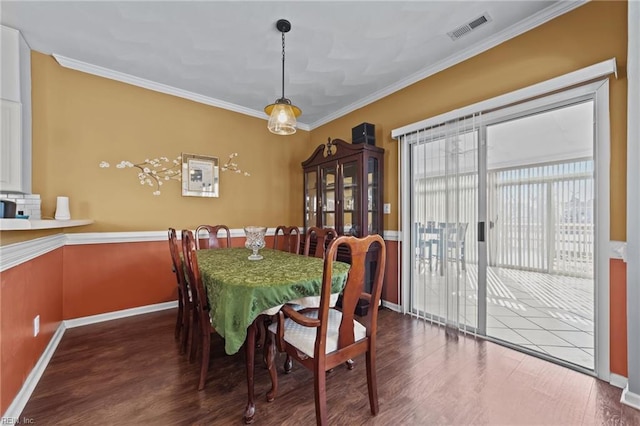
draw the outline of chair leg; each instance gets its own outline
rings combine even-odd
[[[191,317],[191,307],[187,305],[184,308],[182,318],[182,333],[180,343],[180,354],[185,354],[187,350],[187,345],[188,345],[190,329]]]
[[[461,248],[461,258],[462,270],[465,270],[466,268],[466,264],[465,253],[464,244]]]
[[[256,319],[256,348],[262,348],[263,328],[265,332],[265,339],[266,337],[266,327],[264,327],[264,322],[262,321],[257,321]]]
[[[379,409],[377,393],[377,381],[376,377],[375,354],[375,348],[371,348],[366,354],[366,358],[367,380],[369,397],[371,412],[373,415],[377,415]]]
[[[204,330],[204,326],[202,332],[202,349],[201,366],[200,377],[199,381],[198,390],[203,390],[205,385],[208,369],[210,354],[210,341],[211,339],[209,330]]]
[[[286,354],[286,357],[285,362],[283,367],[284,371],[285,374],[289,374],[292,370],[293,363],[291,358],[289,354]]]
[[[183,313],[184,309],[181,291],[179,289],[178,294],[178,311],[176,321],[174,336],[176,340],[180,338],[180,333],[183,328],[184,323],[183,322]]]
[[[275,336],[265,328],[266,335],[265,338],[265,345],[266,363],[270,376],[272,384],[271,390],[266,393],[267,401],[270,402],[274,400],[276,396],[278,387],[277,374],[275,363],[276,351]]]
[[[195,309],[193,312],[193,319],[189,351],[189,362],[192,363],[194,362],[198,346],[198,343],[200,339],[200,331],[201,325],[198,317],[198,313]]]
[[[322,426],[327,425],[326,390],[326,376],[325,371],[321,371],[318,365],[315,366],[314,382],[316,417],[317,425]]]

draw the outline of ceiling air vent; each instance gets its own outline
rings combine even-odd
[[[484,13],[484,14],[477,18],[447,33],[453,41],[454,41],[476,29],[482,25],[492,20],[488,13]]]

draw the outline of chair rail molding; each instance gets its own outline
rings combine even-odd
[[[391,230],[386,230],[384,231],[383,232],[383,236],[384,240],[389,241],[398,241],[398,242],[402,241],[402,233],[401,231]]]
[[[80,233],[58,234],[4,246],[0,246],[0,272],[11,268],[66,245],[102,244],[117,243],[128,243],[162,241],[167,241],[167,231],[156,231],[116,232]],[[618,241],[610,241],[610,258],[626,260],[626,242]],[[403,238],[403,231],[384,231],[384,240],[401,242]],[[245,237],[243,229],[231,229],[231,238],[237,238]],[[273,236],[276,228],[268,228],[267,235]]]
[[[12,244],[4,246],[0,246],[0,272],[4,271],[11,268],[27,262],[54,250],[65,246],[66,238],[64,234],[56,234],[56,235],[39,238],[32,240]]]

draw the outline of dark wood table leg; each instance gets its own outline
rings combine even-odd
[[[271,379],[272,385],[271,390],[267,392],[266,396],[268,402],[272,402],[276,398],[278,384],[277,379],[277,372],[275,364],[276,350],[276,346],[274,337],[272,333],[265,327],[266,332],[265,341],[265,358],[267,366]]]
[[[243,418],[245,424],[253,423],[255,414],[254,389],[254,363],[255,351],[256,329],[256,323],[255,321],[247,328],[247,336],[245,344],[246,356],[246,371],[247,377],[248,399]]]

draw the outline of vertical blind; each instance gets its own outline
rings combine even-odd
[[[594,163],[592,159],[582,160],[490,171],[488,175],[488,216],[490,221],[489,240],[489,266],[494,266],[549,273],[585,277],[593,277],[594,249]]]
[[[434,126],[405,136],[408,140],[400,142],[411,143],[411,188],[412,192],[411,219],[414,228],[413,251],[416,257],[411,285],[412,314],[446,325],[447,332],[454,333],[476,317],[475,308],[477,297],[471,297],[466,274],[458,273],[462,267],[462,255],[466,260],[475,258],[475,220],[477,213],[478,152],[480,115],[473,115]],[[462,228],[466,231],[460,236],[449,230]],[[461,238],[465,241],[464,247]]]

